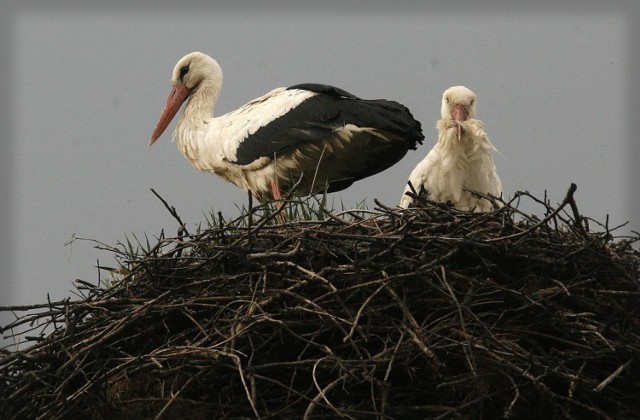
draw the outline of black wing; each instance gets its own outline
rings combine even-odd
[[[305,90],[336,97],[340,97],[354,99],[361,99],[356,96],[342,89],[329,85],[313,83],[304,83],[289,87],[288,90],[297,89],[301,90]]]
[[[350,124],[361,127],[378,129],[402,140],[398,145],[406,150],[416,148],[423,138],[420,123],[415,120],[407,108],[396,102],[384,100],[365,100],[333,86],[317,84],[301,84],[288,88],[308,90],[317,93],[283,115],[267,124],[245,139],[238,147],[235,164],[247,165],[260,158],[291,153],[296,149],[308,144],[319,142],[337,128]]]

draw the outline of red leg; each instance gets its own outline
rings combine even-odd
[[[271,180],[271,186],[273,198],[276,202],[276,208],[279,209],[281,208],[283,204],[280,200],[281,200],[282,196],[279,186],[276,179]]]

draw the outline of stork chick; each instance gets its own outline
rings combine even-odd
[[[493,208],[490,201],[472,195],[467,189],[497,197],[501,197],[502,187],[490,151],[496,150],[486,134],[483,122],[476,118],[476,106],[477,98],[474,92],[463,86],[453,86],[445,91],[442,96],[441,119],[437,122],[438,140],[436,144],[411,173],[406,187],[401,198],[400,207],[407,208],[413,204],[413,198],[406,194],[412,188],[419,193],[426,191],[430,200],[441,202],[449,202],[458,209],[486,212]]]

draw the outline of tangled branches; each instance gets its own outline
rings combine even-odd
[[[194,235],[163,238],[139,256],[111,247],[123,265],[110,287],[81,286],[84,299],[44,304],[45,312],[21,316],[3,332],[39,318],[56,327],[55,331],[23,351],[6,352],[0,360],[0,410],[12,418],[74,418],[90,412],[99,418],[224,418],[228,417],[273,418],[494,418],[498,417],[623,418],[637,414],[640,370],[639,252],[631,245],[639,238],[615,239],[609,229],[594,234],[577,211],[571,189],[558,209],[521,192],[515,200],[533,198],[545,206],[546,216],[541,219],[522,213],[511,203],[489,214],[471,214],[422,200],[423,207],[408,210],[388,209],[379,203],[376,211],[345,211],[318,221],[267,223],[250,215]]]

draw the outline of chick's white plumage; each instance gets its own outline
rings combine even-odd
[[[454,86],[444,91],[442,99],[441,117],[436,126],[439,134],[437,143],[410,174],[408,183],[401,198],[400,207],[407,208],[411,206],[414,200],[407,194],[411,189],[409,182],[416,192],[426,191],[430,200],[441,202],[451,202],[456,208],[484,212],[492,210],[492,204],[484,198],[475,197],[463,188],[498,197],[502,196],[502,187],[490,151],[495,149],[485,131],[483,122],[475,118],[477,97],[474,92],[463,86]]]

